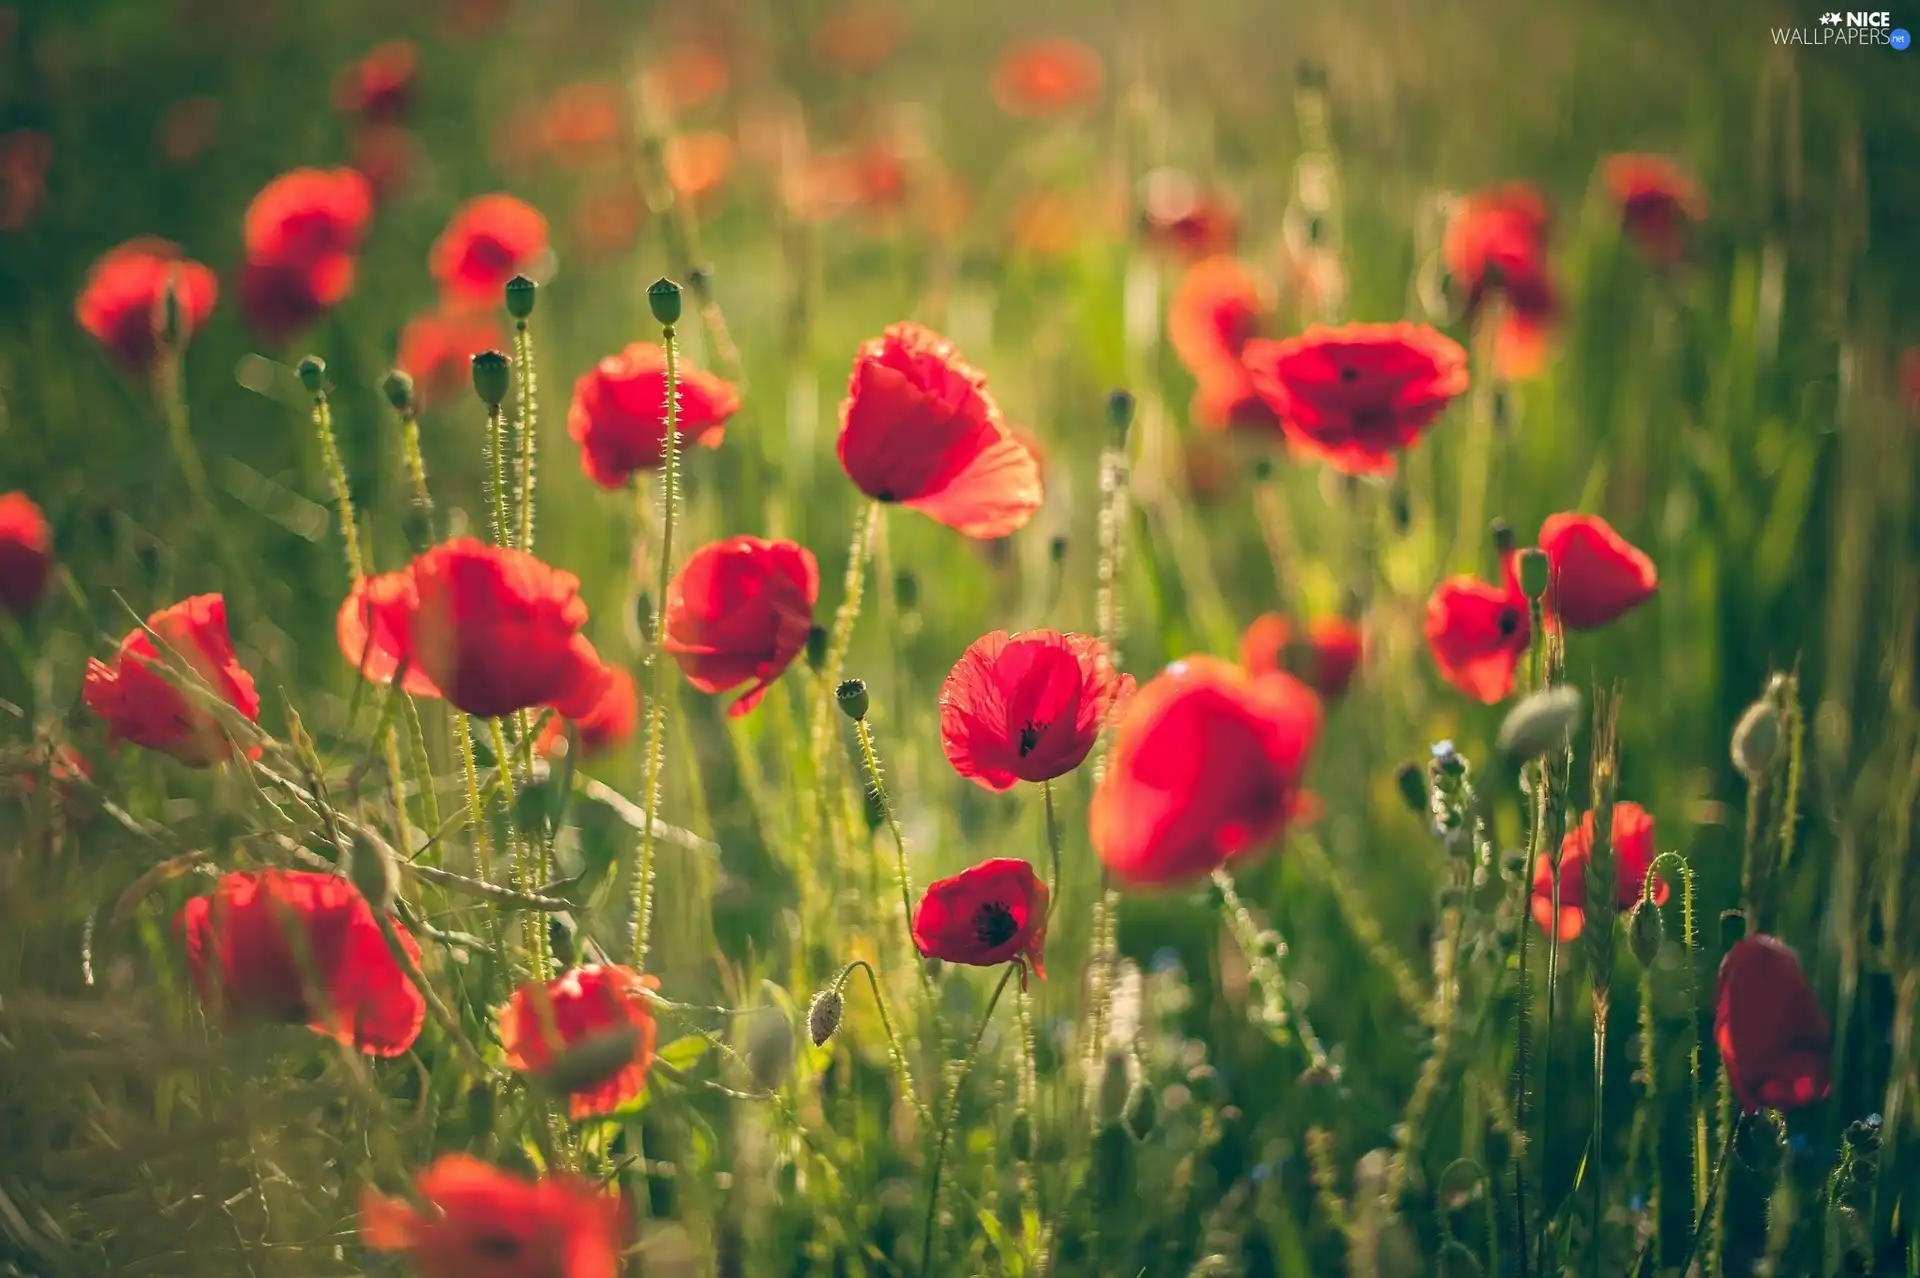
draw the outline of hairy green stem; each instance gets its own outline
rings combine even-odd
[[[860,968],[865,974],[887,1038],[890,1058],[897,1074],[902,1093],[923,1121],[930,1121],[930,1115],[915,1091],[906,1057],[887,1007],[875,970],[867,961],[856,959],[845,966],[833,984],[836,994],[842,990],[854,969]]]
[[[903,831],[885,786],[870,724],[863,718],[854,723],[868,785],[879,805],[892,837],[896,855],[896,876],[903,909],[902,926],[908,936],[909,959],[921,973],[923,986],[927,984],[925,969],[911,940],[913,911],[912,889],[906,857]]]
[[[518,394],[518,414],[516,425],[518,452],[517,465],[518,535],[517,545],[521,550],[532,551],[534,543],[535,503],[535,471],[537,444],[537,392],[532,341],[527,321],[521,318],[517,321],[514,339],[515,374]]]
[[[486,447],[489,482],[487,491],[492,539],[497,546],[511,546],[505,454],[508,446],[505,414],[500,405],[489,405]]]
[[[657,566],[648,709],[648,730],[643,797],[644,824],[639,855],[632,885],[631,949],[635,970],[645,969],[654,899],[653,886],[656,830],[664,764],[669,660],[664,650],[667,595],[672,579],[673,541],[678,509],[679,431],[679,349],[673,324],[662,327],[666,369],[666,422],[662,496],[662,534]]]
[[[323,390],[315,395],[312,415],[330,485],[336,502],[350,580],[357,581],[366,574],[357,532],[357,522],[349,485],[334,434],[330,404]]]
[[[1705,1204],[1706,1209],[1691,1236],[1688,1247],[1676,1272],[1682,1275],[1688,1275],[1694,1258],[1698,1251],[1707,1225],[1707,1215],[1712,1209],[1728,1164],[1731,1160],[1740,1122],[1737,1114],[1726,1125],[1726,1131],[1719,1157],[1707,1186]]]
[[[1016,971],[1022,970],[1018,962],[1004,965],[1003,972],[983,1010],[977,1030],[955,1080],[948,1108],[938,1134],[935,1157],[930,1171],[928,1207],[923,1236],[922,1274],[933,1274],[931,1263],[935,1225],[939,1211],[939,1190],[945,1155],[964,1093],[964,1087],[975,1061],[997,1003]]]

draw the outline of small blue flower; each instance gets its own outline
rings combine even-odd
[[[1150,965],[1152,970],[1157,973],[1166,973],[1178,971],[1182,966],[1179,950],[1170,946],[1163,946],[1154,952]]]
[[[1433,743],[1431,747],[1431,755],[1435,760],[1444,761],[1450,759],[1457,753],[1453,742],[1449,739],[1443,739]]]

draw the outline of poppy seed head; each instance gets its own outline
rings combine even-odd
[[[509,314],[517,320],[525,320],[531,315],[536,301],[537,287],[533,280],[523,275],[516,275],[505,285],[505,302]]]
[[[823,1046],[835,1033],[841,1024],[844,1008],[843,997],[837,988],[830,987],[816,994],[810,1005],[808,1019],[809,1038],[815,1047]]]
[[[301,384],[309,393],[318,396],[324,392],[326,364],[318,356],[308,355],[299,360],[296,370]]]
[[[382,381],[382,392],[395,410],[403,414],[411,414],[416,408],[414,378],[403,370],[396,369],[389,372]]]
[[[509,381],[509,362],[505,354],[496,350],[486,350],[472,356],[471,365],[473,386],[480,399],[491,409],[498,409],[507,397]]]
[[[844,713],[851,719],[857,722],[864,720],[870,708],[870,701],[866,685],[862,680],[856,678],[843,681],[836,687],[835,694],[836,700]]]
[[[1537,602],[1544,597],[1550,583],[1551,565],[1545,552],[1535,548],[1529,548],[1519,554],[1518,575],[1523,593],[1531,601]]]
[[[677,324],[682,314],[683,306],[682,288],[679,284],[662,276],[649,286],[647,293],[649,306],[655,319],[665,328],[670,328]]]
[[[976,936],[981,944],[989,948],[997,948],[1012,939],[1020,929],[1010,909],[1003,903],[998,901],[982,902],[976,912],[974,922]]]

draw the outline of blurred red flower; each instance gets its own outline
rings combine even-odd
[[[24,492],[14,491],[0,495],[0,608],[18,616],[24,616],[35,608],[44,591],[52,569],[52,533],[41,510]]]
[[[1425,622],[1426,641],[1442,676],[1457,689],[1487,704],[1497,703],[1511,692],[1518,663],[1531,645],[1531,622],[1528,602],[1510,571],[1502,588],[1468,575],[1456,576],[1440,584],[1428,601]]]
[[[1547,257],[1547,240],[1550,218],[1545,198],[1531,185],[1515,181],[1471,193],[1461,198],[1445,231],[1441,251],[1443,263],[1464,291],[1468,319],[1478,316],[1490,295],[1497,295],[1503,303],[1495,339],[1495,361],[1503,376],[1522,379],[1534,375],[1543,361],[1547,336],[1558,318],[1559,304]]]
[[[1626,232],[1654,265],[1671,266],[1683,256],[1688,223],[1702,221],[1706,215],[1706,196],[1697,181],[1676,162],[1664,156],[1627,153],[1607,157],[1602,164],[1602,180],[1612,198],[1619,204]]]
[[[994,858],[976,864],[956,876],[931,883],[914,910],[911,935],[920,954],[948,962],[984,967],[1012,961],[1027,966],[1045,980],[1044,947],[1050,892],[1027,861],[1015,858]]]
[[[1545,855],[1537,859],[1531,899],[1532,916],[1543,932],[1564,943],[1578,938],[1583,931],[1586,909],[1586,873],[1591,856],[1596,814],[1585,812],[1580,825],[1566,833],[1562,842],[1559,871],[1559,911],[1556,925],[1553,898],[1554,866]],[[1611,823],[1611,843],[1615,866],[1616,901],[1622,912],[1637,907],[1645,893],[1645,878],[1657,852],[1653,817],[1643,807],[1630,801],[1620,801],[1614,805]],[[1664,879],[1655,879],[1653,905],[1663,905],[1670,891]]]
[[[638,692],[632,675],[622,667],[608,666],[609,677],[598,700],[589,712],[573,720],[557,714],[549,717],[535,745],[543,756],[551,757],[564,751],[569,722],[573,727],[582,755],[590,757],[617,749],[632,737],[637,725],[639,706]]]
[[[483,351],[505,348],[505,335],[498,320],[489,311],[443,308],[414,317],[401,330],[395,364],[414,378],[417,401],[424,408],[451,402],[471,388],[471,356]]]
[[[1543,521],[1538,546],[1546,554],[1552,571],[1550,589],[1544,602],[1547,613],[1569,628],[1582,631],[1606,625],[1651,598],[1658,588],[1658,572],[1649,557],[1621,537],[1607,522],[1597,516],[1558,513]]]
[[[268,341],[281,342],[304,329],[346,298],[352,289],[356,273],[355,258],[338,254],[312,266],[249,260],[243,264],[239,285],[239,305],[250,326]]]
[[[204,767],[231,756],[232,746],[218,719],[199,702],[199,695],[182,692],[157,668],[168,664],[145,629],[135,628],[122,639],[113,663],[89,659],[83,686],[83,702],[106,722],[112,737],[168,754],[188,766]],[[246,720],[258,722],[260,703],[252,677],[239,663],[229,634],[224,599],[217,593],[187,598],[147,617],[147,625],[202,682]]]
[[[287,337],[341,302],[351,290],[355,276],[355,258],[371,219],[373,192],[367,177],[352,168],[295,170],[273,180],[253,199],[244,222],[245,257],[240,285],[241,307],[254,327],[272,340]]]
[[[609,257],[624,251],[634,243],[646,222],[648,208],[643,194],[632,178],[623,176],[596,183],[579,193],[570,211],[569,227],[574,245],[588,257]]]
[[[570,717],[585,716],[594,710],[611,676],[580,629],[588,617],[575,575],[551,567],[528,552],[484,544],[472,538],[457,538],[423,552],[402,572],[375,575],[356,584],[337,616],[338,638],[345,658],[373,682],[390,682],[403,660],[408,666],[405,688],[416,695],[439,695],[467,714],[488,719],[546,704]]]
[[[210,1016],[228,1022],[247,1020],[301,1024],[370,1055],[389,1058],[404,1053],[417,1039],[425,1018],[425,1000],[392,952],[368,902],[346,878],[333,874],[270,869],[224,874],[213,895],[191,899],[179,913],[175,925],[184,938],[193,981]],[[416,968],[421,954],[411,935],[394,919],[394,935]]]
[[[1916,416],[1920,416],[1920,345],[1906,349],[1899,362],[1899,379],[1908,410]]]
[[[993,100],[1008,114],[1024,118],[1047,117],[1099,99],[1105,76],[1099,56],[1083,43],[1066,37],[1046,37],[1019,41],[1009,46],[996,61],[991,80]]]
[[[903,31],[901,19],[894,10],[872,0],[848,0],[823,16],[814,31],[810,46],[815,60],[824,66],[852,74],[871,72],[889,59],[899,44]]]
[[[204,96],[184,99],[170,105],[162,115],[159,124],[158,139],[161,153],[173,163],[185,163],[202,154],[215,140],[221,124],[222,110],[218,99]]]
[[[580,170],[617,157],[626,132],[627,96],[620,85],[604,81],[583,81],[564,85],[555,92],[538,113],[538,147],[546,156],[563,167]]]
[[[1321,617],[1307,624],[1304,634],[1298,634],[1291,620],[1277,613],[1267,613],[1253,620],[1241,638],[1241,665],[1253,676],[1282,672],[1301,680],[1326,699],[1338,698],[1346,691],[1363,658],[1363,638],[1360,628],[1350,619],[1340,616]]]
[[[732,139],[723,133],[709,130],[675,134],[666,140],[663,158],[668,179],[676,194],[683,198],[696,201],[716,191],[725,181],[732,168],[734,145]]]
[[[1735,943],[1721,963],[1717,984],[1715,1039],[1731,1090],[1744,1112],[1802,1107],[1826,1099],[1831,1089],[1832,1043],[1830,1025],[1793,951],[1772,936],[1754,934]]]
[[[212,313],[218,296],[218,281],[212,269],[183,257],[178,246],[154,237],[137,237],[109,251],[93,264],[75,304],[78,323],[123,366],[140,373],[152,367],[158,355],[158,334],[166,289],[171,284],[187,334],[201,327]]]
[[[1191,262],[1232,253],[1238,232],[1238,216],[1222,198],[1206,189],[1190,175],[1178,169],[1162,168],[1150,172],[1141,181],[1139,191],[1142,226],[1147,242]]]
[[[1397,323],[1310,327],[1302,336],[1281,341],[1247,341],[1242,355],[1254,387],[1280,422],[1293,450],[1350,474],[1392,473],[1398,453],[1415,444],[1469,383],[1465,352],[1455,342],[1427,326]]]
[[[424,1211],[401,1197],[389,1197],[368,1189],[362,1196],[360,1232],[363,1243],[372,1251],[405,1252],[422,1278],[619,1278],[626,1220],[619,1198],[585,1179],[563,1174],[528,1182],[463,1154],[445,1154],[416,1179],[418,1196],[429,1206]]]
[[[1237,667],[1211,657],[1195,656],[1175,663],[1139,689],[1115,730],[1105,774],[1089,810],[1089,838],[1102,861],[1121,881],[1140,886],[1195,879],[1278,835],[1303,806],[1302,776],[1320,731],[1322,710],[1311,689],[1283,673],[1252,677]]]
[[[582,471],[603,488],[614,489],[625,483],[636,471],[657,469],[663,462],[667,437],[665,349],[655,343],[632,343],[617,354],[606,357],[576,381],[567,419],[569,437],[581,447]],[[721,444],[727,420],[740,408],[739,394],[730,382],[683,363],[677,373],[680,402],[677,430],[681,450],[693,444],[715,449]]]
[[[751,712],[779,676],[805,648],[819,589],[818,565],[811,551],[790,541],[770,541],[743,535],[705,545],[691,556],[669,585],[664,613],[663,651],[671,654],[691,684],[705,693],[718,694],[747,683],[747,691],[727,709],[730,718]]]
[[[528,982],[517,989],[499,1015],[499,1039],[509,1069],[544,1075],[558,1064],[570,1098],[570,1115],[575,1121],[613,1112],[642,1095],[654,1057],[656,1026],[643,990],[657,988],[658,980],[618,965],[576,967],[545,985]],[[595,1068],[583,1077],[581,1061],[591,1054]],[[627,1049],[616,1054],[613,1045]]]
[[[415,135],[404,127],[396,124],[374,123],[364,125],[355,131],[350,146],[352,167],[366,177],[377,201],[390,201],[408,185],[420,163],[421,146]]]
[[[392,123],[404,118],[410,111],[415,98],[418,55],[415,45],[409,40],[399,39],[382,43],[358,61],[343,68],[335,82],[333,96],[335,108],[342,114],[370,123]]]
[[[1242,356],[1268,309],[1258,282],[1244,264],[1232,257],[1216,256],[1197,262],[1186,270],[1169,305],[1166,336],[1176,355],[1198,382],[1189,413],[1198,424],[1214,428],[1237,426],[1273,430],[1278,424],[1272,410],[1257,392]]]
[[[488,307],[499,306],[505,284],[515,275],[527,271],[548,248],[548,225],[543,215],[530,205],[508,194],[493,194],[476,197],[457,208],[430,250],[430,270],[447,298],[456,303]]]
[[[34,129],[19,129],[0,134],[0,231],[19,229],[30,222],[46,196],[46,175],[53,158],[53,140],[44,132]]]
[[[857,352],[842,408],[838,453],[845,471],[861,491],[881,502],[899,502],[977,540],[1002,537],[1024,526],[1042,503],[1041,479],[1037,460],[1012,434],[986,388],[984,375],[967,363],[943,336],[909,321],[891,326]]]
[[[709,99],[726,91],[731,78],[728,61],[722,52],[706,44],[693,44],[666,51],[642,72],[642,83],[650,106],[670,117],[692,109]]]
[[[1102,643],[1089,636],[1042,630],[1017,634],[995,630],[968,646],[945,680],[938,698],[944,754],[958,773],[991,790],[1006,791],[1018,781],[1041,782],[1069,773],[1084,761],[1108,718],[1134,690],[1133,678],[1116,671]]]

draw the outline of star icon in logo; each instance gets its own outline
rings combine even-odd
[[[1841,15],[1836,12],[1830,12],[1822,14],[1821,21],[1822,25],[1838,25],[1841,21]]]

